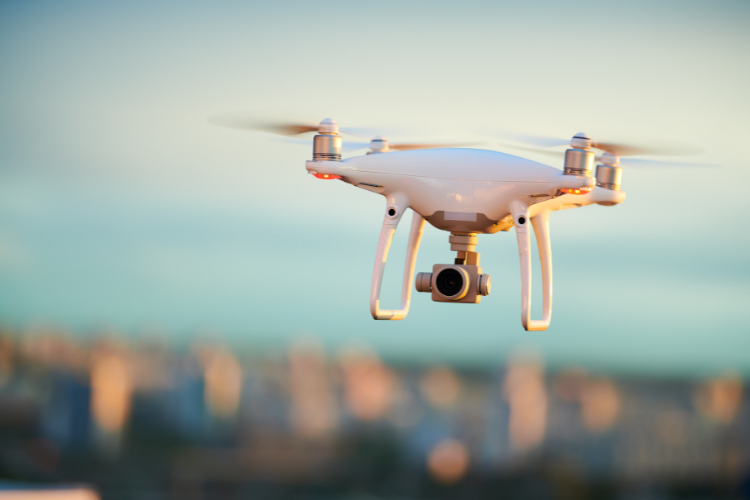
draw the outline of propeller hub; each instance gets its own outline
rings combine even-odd
[[[577,149],[587,149],[591,148],[592,144],[591,138],[586,134],[582,132],[575,135],[571,140],[570,144],[572,148]]]
[[[603,153],[600,159],[603,164],[610,166],[619,166],[619,157],[616,155],[610,153],[604,152],[606,153]]]
[[[370,145],[370,150],[374,153],[380,153],[387,152],[389,148],[388,142],[386,138],[382,136],[376,136],[371,140]]]
[[[330,118],[326,118],[319,123],[318,129],[318,133],[323,134],[339,134],[339,129],[338,125],[336,121]]]

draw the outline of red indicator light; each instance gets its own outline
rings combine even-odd
[[[319,179],[324,179],[328,180],[337,179],[341,179],[341,177],[337,175],[327,174],[313,173],[314,176]]]
[[[560,191],[565,194],[569,194],[578,195],[586,194],[590,192],[590,189],[583,188],[583,189],[566,188],[562,188]]]

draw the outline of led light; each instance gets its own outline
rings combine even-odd
[[[314,176],[319,179],[325,179],[329,180],[336,179],[341,179],[341,177],[337,175],[329,174],[313,173]]]
[[[586,188],[581,189],[567,188],[561,188],[561,192],[565,194],[569,194],[578,195],[586,194],[590,192],[590,189],[584,189]]]

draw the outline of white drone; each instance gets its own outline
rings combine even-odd
[[[576,134],[564,153],[564,171],[533,161],[496,151],[452,147],[445,144],[389,144],[385,138],[378,136],[369,143],[370,150],[367,154],[341,160],[343,142],[337,122],[326,118],[318,126],[300,125],[266,126],[265,130],[291,135],[317,131],[313,141],[313,158],[305,164],[307,171],[319,179],[340,180],[362,189],[383,195],[386,199],[385,213],[377,250],[371,288],[370,311],[375,320],[402,320],[409,312],[416,259],[426,220],[435,227],[450,233],[451,250],[458,252],[454,264],[435,264],[431,273],[419,273],[416,277],[416,291],[432,293],[432,300],[437,302],[480,303],[481,296],[490,294],[491,284],[490,276],[482,273],[479,254],[476,250],[478,234],[491,234],[515,227],[521,264],[522,326],[529,331],[546,330],[550,324],[552,307],[552,263],[549,230],[550,212],[595,204],[611,206],[624,202],[626,195],[620,189],[622,169],[619,163],[619,156],[665,153],[659,150],[593,142],[585,133]],[[379,299],[383,274],[392,240],[399,222],[408,208],[414,211],[409,239],[399,309],[381,309]],[[543,288],[543,315],[541,320],[531,320],[531,248],[529,222],[533,226],[540,256]],[[541,146],[563,145],[569,141],[523,139]],[[219,124],[243,128],[260,128],[254,125],[245,126],[220,120]],[[651,163],[651,160],[627,160],[627,164]],[[593,166],[596,159],[601,161],[593,175]],[[592,148],[604,151],[597,157]],[[368,144],[354,143],[356,149]]]

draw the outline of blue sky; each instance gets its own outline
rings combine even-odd
[[[238,345],[269,347],[311,334],[332,347],[363,340],[396,359],[490,364],[523,347],[537,350],[550,362],[619,370],[706,373],[731,368],[750,374],[750,332],[743,315],[750,298],[746,185],[750,178],[744,150],[750,131],[749,5],[745,2],[428,2],[361,4],[346,2],[34,2],[0,1],[0,320],[18,328],[43,322],[86,333],[105,325],[133,335],[144,329],[161,329],[177,340],[210,330]],[[679,141],[703,146],[708,153],[692,160],[723,164],[722,170],[628,170],[623,180],[627,201],[619,207],[592,207],[552,214],[555,295],[552,327],[546,332],[524,332],[520,325],[520,280],[514,234],[479,236],[483,268],[493,276],[493,293],[478,306],[435,304],[419,293],[405,322],[374,322],[368,308],[370,279],[384,203],[381,197],[340,183],[317,181],[303,171],[311,150],[278,142],[269,135],[221,129],[205,120],[211,114],[235,111],[316,121],[329,116],[344,124],[408,129],[394,140],[481,140],[473,130],[518,131],[568,136],[580,131],[619,141]],[[418,262],[419,271],[452,259],[446,234],[428,227]],[[394,243],[382,302],[396,303],[408,225]],[[484,147],[503,148],[491,139]]]

